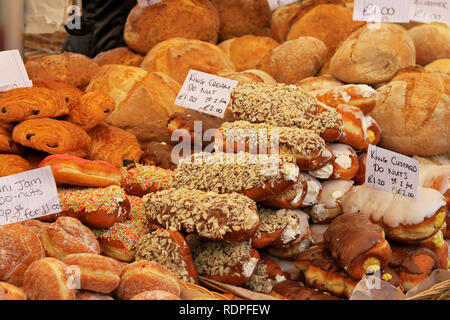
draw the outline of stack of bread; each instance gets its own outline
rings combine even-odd
[[[449,26],[441,24],[419,24],[406,27],[396,24],[368,24],[352,21],[352,1],[332,0],[309,0],[288,5],[271,12],[266,0],[164,0],[143,8],[136,4],[125,25],[125,39],[128,46],[104,52],[93,59],[70,52],[25,62],[34,87],[11,90],[0,94],[0,177],[50,165],[56,181],[62,210],[59,214],[0,227],[0,299],[91,299],[180,300],[183,283],[200,284],[202,277],[282,299],[319,300],[350,298],[356,285],[366,274],[374,274],[405,293],[437,269],[448,269],[448,247],[444,239],[449,237],[450,176],[448,154],[450,146]],[[367,149],[371,144],[420,159],[419,197],[417,201],[370,188],[364,184]],[[223,119],[178,107],[174,103],[190,68],[238,81]],[[180,128],[190,135],[179,142]]]

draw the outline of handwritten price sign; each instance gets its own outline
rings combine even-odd
[[[411,6],[410,19],[414,21],[426,23],[439,22],[450,24],[450,0],[441,0],[437,1],[427,0],[413,0]]]
[[[418,195],[419,171],[419,164],[417,160],[385,149],[370,145],[368,149],[366,164],[366,179],[365,183],[370,187],[390,192],[412,198],[417,199]]]
[[[15,223],[61,212],[59,199],[56,184],[50,167],[44,167],[42,168],[33,170],[6,177],[0,178],[0,225],[3,225]]]
[[[217,117],[223,118],[227,107],[231,98],[231,91],[237,86],[238,81],[233,80],[198,71],[194,70],[190,70],[180,91],[176,99],[175,104],[176,105],[211,115]]]
[[[381,22],[400,23],[406,23],[410,21],[410,0],[394,0],[396,1],[388,0],[355,0],[354,4],[353,21]]]

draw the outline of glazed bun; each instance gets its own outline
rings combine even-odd
[[[127,47],[120,47],[113,49],[99,53],[94,59],[97,64],[101,66],[109,64],[114,64],[132,66],[139,67],[141,64],[144,58],[143,56],[139,54],[134,52]]]
[[[402,70],[387,84],[378,89],[377,106],[370,114],[378,123],[383,133],[381,137],[380,146],[407,155],[431,156],[447,152],[450,148],[450,92],[446,90],[444,80],[436,74],[425,70],[421,67],[411,67]]]
[[[220,25],[219,16],[214,6],[207,0],[164,0],[143,8],[137,5],[132,9],[128,17],[125,25],[124,38],[129,47],[138,52],[145,55],[149,50],[157,44],[165,40],[177,37],[193,39],[197,39],[217,44]]]
[[[330,73],[339,80],[350,83],[354,83],[375,84],[390,81],[400,69],[414,65],[416,53],[414,43],[406,30],[398,24],[370,24],[363,27],[354,32],[344,41],[343,41],[330,61]]]
[[[435,60],[445,58],[450,58],[450,28],[447,24],[441,23],[432,23],[430,24],[424,24],[411,28],[408,32],[414,42],[416,50],[416,62],[421,65],[425,65]]]

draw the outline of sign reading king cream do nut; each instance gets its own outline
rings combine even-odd
[[[59,199],[56,184],[50,167],[45,167],[1,178],[0,179],[0,225],[3,225],[15,223],[61,212]]]
[[[411,6],[411,20],[414,21],[426,23],[439,22],[450,24],[450,0],[413,0]]]
[[[238,81],[233,80],[202,72],[194,70],[190,70],[180,91],[176,99],[174,104],[178,106],[194,110],[211,115],[216,117],[223,118],[227,107],[230,101],[232,90],[238,85]]]
[[[418,199],[419,168],[419,164],[417,160],[382,148],[371,145],[370,144],[367,153],[365,183],[372,188],[379,189],[411,198]]]

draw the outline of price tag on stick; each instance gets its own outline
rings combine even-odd
[[[56,184],[50,167],[45,167],[13,175],[6,177],[0,178],[0,225],[4,225],[37,218],[61,212],[59,199]]]
[[[450,24],[450,0],[413,0],[411,5],[410,18],[413,22],[414,21],[426,23],[439,22],[443,23]]]
[[[394,0],[396,1],[388,0],[355,0],[354,3],[353,21],[381,22],[392,23],[408,23],[410,20],[410,0]]]
[[[365,184],[373,188],[389,192],[416,199],[418,198],[419,166],[418,161],[414,159],[395,152],[371,145],[370,145],[367,152]]]
[[[224,115],[231,98],[231,91],[238,85],[238,81],[233,80],[202,72],[194,70],[190,70],[180,91],[175,101],[175,105],[191,109],[217,117],[224,118]]]
[[[32,87],[32,82],[29,78],[22,59],[18,50],[10,50],[6,51],[0,51],[0,92],[4,92],[15,88]]]

